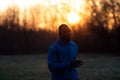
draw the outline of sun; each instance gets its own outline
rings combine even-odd
[[[79,17],[78,13],[72,12],[68,14],[67,17],[68,23],[73,24],[77,24],[80,20],[80,15]]]

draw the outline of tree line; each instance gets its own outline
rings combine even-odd
[[[97,1],[95,0],[86,0],[89,1],[88,6],[87,8],[90,9],[91,13],[90,12],[91,17],[88,19],[87,19],[83,29],[80,24],[76,25],[79,28],[76,30],[75,31],[73,26],[73,40],[79,45],[80,51],[80,52],[85,53],[106,53],[104,54],[110,53],[114,53],[119,54],[120,52],[120,46],[119,48],[120,42],[120,8],[119,10],[120,5],[120,1],[118,0],[98,0],[100,1],[99,4],[95,2]],[[42,53],[47,52],[48,49],[51,44],[58,39],[58,32],[56,31],[47,30],[43,29],[37,29],[37,31],[35,27],[38,25],[36,14],[40,12],[35,12],[34,9],[39,9],[38,6],[37,6],[31,10],[31,15],[32,15],[31,19],[32,21],[31,22],[27,21],[26,13],[24,13],[23,18],[24,16],[23,22],[22,20],[23,25],[20,24],[19,14],[20,14],[19,10],[20,9],[15,6],[8,8],[4,14],[0,14],[0,54],[29,54]],[[54,23],[56,19],[54,19],[53,22]],[[53,25],[51,25],[47,27],[51,27]]]

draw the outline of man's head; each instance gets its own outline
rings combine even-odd
[[[62,40],[66,43],[68,43],[71,39],[71,31],[68,25],[64,24],[61,24],[59,27],[59,35]]]

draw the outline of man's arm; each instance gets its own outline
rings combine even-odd
[[[57,49],[56,47],[50,47],[48,53],[48,64],[50,71],[54,71],[52,72],[64,70],[66,68],[72,67],[71,64],[71,62],[63,62],[61,63],[57,61],[57,55],[56,57]]]

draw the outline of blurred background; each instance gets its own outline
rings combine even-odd
[[[0,0],[0,80],[50,80],[51,78],[50,71],[48,70],[47,63],[47,54],[49,46],[59,38],[58,35],[58,28],[60,24],[64,23],[69,25],[72,31],[72,38],[78,45],[80,50],[79,51],[80,54],[76,58],[84,61],[84,65],[77,69],[80,80],[120,80],[120,55],[120,41],[120,0]]]
[[[73,39],[79,46],[81,54],[82,53],[94,53],[99,54],[97,53],[110,54],[118,54],[119,56],[120,50],[120,0],[30,0],[32,1],[26,0],[0,0],[0,54],[34,54],[47,52],[48,49],[51,44],[58,39],[58,33],[57,29],[60,24],[64,23],[68,24],[71,28],[73,33]]]

